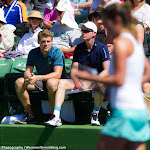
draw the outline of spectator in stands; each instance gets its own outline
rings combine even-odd
[[[44,13],[44,28],[51,29],[52,27],[56,21],[57,17],[57,13],[56,9],[55,9],[57,5],[60,0],[50,0],[46,3]]]
[[[15,0],[4,0],[6,1],[2,3],[1,2],[0,7],[3,8],[5,13],[4,12],[4,16],[7,22],[7,24],[11,24],[15,26],[20,23],[25,22],[27,22],[27,13],[25,4],[19,1]]]
[[[38,11],[32,11],[28,18],[30,28],[28,33],[25,34],[20,40],[18,45],[16,49],[16,51],[21,52],[27,55],[29,54],[27,53],[29,53],[31,49],[33,49],[37,47],[39,47],[38,40],[37,42],[38,37],[38,33],[43,29],[41,29],[42,25],[41,25],[44,19],[43,18],[40,12]]]
[[[4,17],[4,13],[3,9],[0,8],[0,52],[3,53],[6,51],[8,51],[12,50],[14,43],[14,35],[13,33],[15,30],[16,29],[15,26],[8,24],[7,23]]]
[[[61,50],[57,48],[52,46],[53,38],[53,33],[46,29],[44,30],[39,32],[38,37],[38,42],[41,46],[30,51],[27,61],[26,70],[24,73],[24,78],[18,78],[15,83],[16,87],[16,92],[21,102],[25,109],[25,110],[28,114],[24,119],[19,121],[18,123],[24,124],[29,123],[35,123],[35,118],[32,111],[29,96],[27,90],[38,90],[42,91],[46,89],[46,87],[48,91],[48,95],[51,106],[52,112],[54,109],[54,92],[53,94],[54,89],[51,89],[53,84],[53,88],[57,88],[58,81],[56,82],[50,82],[50,79],[55,78],[53,79],[58,79],[61,77],[63,69],[64,63],[63,64],[64,58],[64,56]],[[35,65],[36,68],[38,73],[38,75],[34,75],[32,72]]]
[[[55,9],[57,5],[60,0],[54,0],[50,0],[46,3],[44,13],[44,28],[51,29],[55,22],[56,22],[57,18],[57,13],[56,9]],[[70,3],[70,1],[68,0],[61,0],[62,1],[65,3],[68,2],[66,3]],[[74,9],[74,6],[72,2],[71,5]]]
[[[88,21],[81,27],[82,35],[84,42],[78,45],[77,46],[74,52],[72,68],[71,69],[71,78],[73,79],[63,79],[59,80],[59,82],[58,87],[56,91],[55,104],[53,116],[46,122],[45,122],[47,125],[58,126],[62,125],[60,117],[60,113],[61,107],[64,101],[65,93],[66,89],[67,90],[79,89],[84,90],[95,87],[94,96],[94,108],[91,117],[91,124],[94,125],[100,125],[100,123],[98,119],[98,114],[103,100],[103,96],[99,93],[99,89],[98,87],[99,85],[104,93],[104,88],[102,84],[98,85],[92,82],[88,82],[84,80],[76,80],[75,76],[74,75],[80,65],[86,65],[97,69],[99,76],[102,76],[107,74],[109,66],[109,54],[107,46],[101,43],[96,40],[95,39],[97,31],[97,27],[96,26],[93,22],[89,21]],[[51,83],[52,82],[56,79],[52,79]]]
[[[146,3],[150,5],[150,0],[146,0]]]
[[[144,49],[145,53],[148,53],[149,49],[148,51],[148,46],[146,37],[146,33],[144,28],[144,24],[142,22],[136,21],[135,28],[137,32],[137,39],[140,44],[142,44]]]
[[[133,5],[133,9],[132,13],[135,18],[136,16],[136,19],[144,24],[144,28],[147,30],[149,27],[150,29],[150,6],[147,4],[146,4],[145,0],[137,0],[139,1],[135,0],[131,0],[131,1]]]
[[[28,11],[36,10],[41,12],[42,14],[43,15],[45,7],[45,4],[49,1],[47,0],[22,0],[22,1],[26,6]]]
[[[93,2],[91,6],[89,14],[90,13],[91,13],[95,11],[96,9],[100,4],[101,0],[93,0]]]
[[[144,28],[144,26],[142,22],[136,21],[138,22],[135,22],[135,24],[132,24],[134,29],[134,25],[137,31],[137,39],[139,43],[143,45],[145,53],[149,52],[148,51],[148,47],[146,38],[146,34]],[[107,44],[108,50],[109,48],[110,56],[112,52],[114,47],[113,45],[114,37],[107,32],[107,35],[105,40],[104,43]],[[120,1],[116,0],[111,0],[104,4],[104,8],[114,3],[121,3]]]
[[[88,14],[90,9],[93,2],[93,0],[69,0],[74,3],[75,9],[75,15],[87,15]]]
[[[79,28],[78,29],[78,25],[75,21],[74,16],[74,12],[72,6],[71,8],[71,4],[64,4],[63,1],[60,1],[57,5],[56,9],[57,11],[57,21],[53,26],[51,29],[51,32],[52,30],[54,36],[53,41],[53,46],[60,48],[63,52],[66,58],[71,58],[69,57],[73,56],[74,48],[75,50],[76,45],[80,44],[82,40],[81,37],[81,32]]]
[[[96,25],[98,30],[97,32],[96,39],[97,40],[102,43],[103,43],[106,36],[105,29],[103,22],[101,18],[101,14],[103,9],[102,7],[98,7],[94,12],[88,15],[88,17],[89,21],[93,21]]]
[[[148,47],[146,37],[146,33],[145,32],[143,23],[142,23],[138,21],[136,21],[134,25],[133,23],[133,28],[135,28],[137,32],[137,40],[141,45],[142,43],[145,53],[149,52],[148,51]],[[114,44],[114,37],[112,37],[107,31],[107,35],[104,41],[104,42],[107,46],[109,50],[110,54],[111,55],[113,51],[114,47],[113,42]]]
[[[99,7],[103,7],[104,8],[109,5],[116,3],[122,3],[124,1],[122,0],[101,0],[101,2],[99,6]]]

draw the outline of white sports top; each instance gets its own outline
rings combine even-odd
[[[143,97],[142,86],[142,79],[144,71],[145,65],[145,60],[144,51],[142,45],[140,45],[131,33],[124,32],[119,36],[129,39],[133,43],[134,49],[133,53],[127,58],[126,67],[126,71],[125,80],[123,86],[118,86],[120,87],[114,86],[112,86],[111,89],[111,95],[110,99],[112,108],[119,108],[123,109],[130,108],[137,109],[141,109],[145,108],[144,95]],[[114,56],[111,61],[110,68],[109,72],[110,72],[111,75],[114,74]]]

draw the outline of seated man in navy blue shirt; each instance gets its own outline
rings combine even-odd
[[[81,28],[82,34],[82,38],[84,42],[78,45],[75,49],[73,58],[73,62],[71,70],[71,74],[70,74],[72,79],[60,79],[56,93],[55,100],[55,104],[54,111],[52,116],[45,124],[54,126],[58,126],[62,125],[62,123],[60,117],[60,113],[61,107],[64,101],[65,93],[66,90],[70,90],[80,88],[78,89],[85,90],[93,87],[94,91],[94,108],[91,117],[91,124],[94,125],[100,125],[100,123],[98,119],[98,114],[104,97],[100,93],[97,87],[103,88],[102,89],[104,93],[105,89],[103,85],[98,83],[92,83],[91,81],[79,80],[75,77],[75,72],[79,69],[79,65],[85,65],[94,68],[96,68],[100,76],[107,75],[105,74],[109,72],[108,71],[110,60],[109,54],[107,46],[101,43],[96,40],[95,39],[97,31],[97,27],[96,26],[93,22],[89,21],[84,24],[83,24]]]
[[[59,81],[55,80],[52,82],[50,82],[50,79],[55,78],[53,79],[58,79],[61,77],[63,69],[64,63],[64,57],[63,52],[59,49],[55,47],[52,46],[53,40],[53,36],[52,32],[46,29],[44,30],[39,32],[38,37],[38,42],[41,46],[32,50],[31,50],[28,56],[26,67],[26,71],[24,73],[24,78],[20,78],[16,80],[16,92],[25,110],[28,114],[24,119],[19,121],[18,123],[23,124],[31,123],[35,123],[35,118],[32,111],[28,91],[26,90],[38,90],[42,91],[46,89],[46,87],[48,91],[48,95],[51,106],[52,112],[54,109],[55,93],[52,91],[56,91],[57,86]],[[33,69],[35,65],[38,75],[33,75]]]

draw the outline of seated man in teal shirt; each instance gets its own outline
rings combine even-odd
[[[49,80],[53,78],[58,80],[61,76],[63,71],[64,61],[64,57],[63,52],[59,49],[55,47],[52,46],[53,40],[53,36],[52,32],[46,29],[44,30],[39,32],[38,37],[38,42],[41,46],[32,50],[31,50],[28,56],[26,67],[26,71],[24,73],[24,78],[21,78],[17,79],[15,84],[16,88],[16,92],[27,114],[25,118],[24,119],[19,121],[18,123],[23,124],[35,123],[35,118],[32,111],[28,91],[26,90],[38,90],[42,91],[46,89],[48,90],[48,95],[51,106],[52,111],[54,110],[54,106],[55,94],[53,91],[55,91],[57,87],[58,83],[59,82],[49,82]],[[33,75],[33,70],[34,66],[36,67],[38,74],[39,75]]]

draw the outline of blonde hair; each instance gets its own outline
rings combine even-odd
[[[40,40],[44,37],[48,38],[46,37],[51,37],[52,40],[53,38],[53,34],[50,30],[46,29],[44,29],[38,33],[38,41],[42,41]]]

